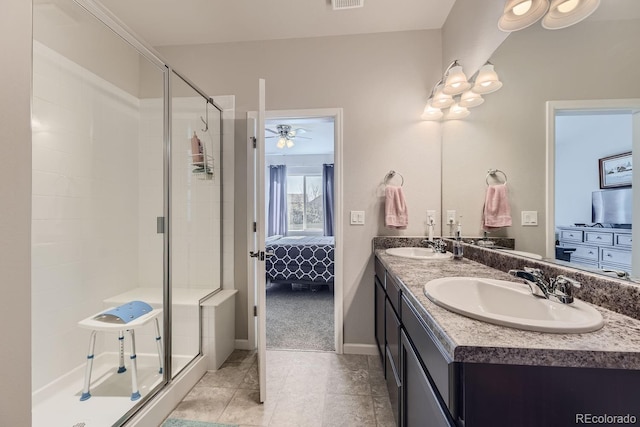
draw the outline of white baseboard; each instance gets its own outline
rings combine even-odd
[[[370,344],[356,344],[344,343],[343,348],[343,353],[346,354],[374,355],[378,355],[378,347],[374,344],[368,345]]]
[[[251,344],[250,343],[248,339],[236,339],[235,342],[235,349],[244,350],[254,350],[255,346]]]

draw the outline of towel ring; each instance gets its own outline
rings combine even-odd
[[[391,169],[385,177],[385,185],[390,180],[396,175],[397,175],[401,178],[401,182],[400,186],[403,186],[404,182],[404,177],[399,173]]]
[[[489,178],[490,176],[497,180],[498,178],[495,176],[499,173],[503,175],[504,179],[504,183],[506,186],[508,179],[506,173],[498,169],[489,169],[485,179],[487,186],[490,185],[489,182]]]

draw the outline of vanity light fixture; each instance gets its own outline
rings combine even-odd
[[[437,121],[441,119],[444,115],[444,114],[440,108],[436,108],[427,103],[421,117],[423,120],[432,121]]]
[[[480,68],[480,69],[475,79],[475,82],[472,91],[478,94],[487,94],[496,91],[502,87],[502,82],[500,81],[492,63],[488,62]]]
[[[463,107],[470,108],[475,107],[480,105],[484,102],[484,98],[480,94],[475,92],[472,90],[468,90],[461,95],[458,105]]]
[[[546,29],[552,30],[565,28],[580,22],[588,17],[599,7],[601,0],[550,0],[507,0],[505,5],[504,12],[498,22],[499,29],[506,32],[510,32],[523,29],[531,25],[542,18],[542,26]]]
[[[455,103],[449,110],[447,114],[446,114],[444,118],[445,120],[460,119],[467,117],[470,113],[470,111],[465,107],[457,103]]]
[[[471,85],[463,71],[462,67],[456,59],[445,71],[445,82],[442,91],[444,94],[451,95],[457,95],[462,93],[469,89]]]
[[[441,80],[433,90],[428,102],[432,107],[440,109],[444,108],[448,108],[455,102],[452,96],[443,92],[444,85]]]
[[[468,81],[462,72],[462,67],[457,60],[452,62],[446,70],[441,80],[436,83],[432,89],[421,117],[424,120],[438,121],[442,119],[449,120],[466,118],[470,113],[468,108],[476,107],[484,103],[483,95],[499,90],[502,86],[492,63],[488,62]],[[447,93],[446,86],[450,81],[459,83],[456,90],[462,87],[466,89],[452,95]],[[450,108],[445,114],[442,109]],[[458,74],[462,73],[463,79]]]
[[[542,26],[546,29],[552,30],[565,28],[580,22],[590,16],[600,6],[600,0],[552,0],[549,11],[542,21]]]
[[[521,30],[533,24],[543,17],[549,8],[549,0],[508,0],[505,5],[503,14],[498,23],[499,29],[506,32]]]

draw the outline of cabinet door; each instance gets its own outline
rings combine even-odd
[[[384,354],[386,342],[385,339],[385,291],[377,276],[375,278],[375,336],[381,360],[384,361]]]
[[[402,388],[401,398],[402,406],[401,418],[403,427],[449,427],[455,425],[444,405],[438,399],[432,385],[404,331],[401,331],[401,358],[402,374],[401,378]]]

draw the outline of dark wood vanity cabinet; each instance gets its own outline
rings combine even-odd
[[[407,427],[451,426],[466,427],[505,426],[534,427],[546,427],[589,424],[581,421],[590,416],[609,415],[633,417],[632,425],[640,421],[640,370],[543,366],[454,362],[418,314],[410,299],[404,296],[396,278],[386,272],[376,257],[376,302],[375,306],[376,338],[383,350],[382,357],[391,403],[398,426]]]
[[[392,408],[397,426],[439,427],[455,425],[448,406],[439,394],[443,392],[448,396],[452,391],[449,383],[453,365],[441,354],[436,345],[405,300],[397,279],[387,274],[376,257],[375,298],[375,321],[376,339],[381,355]],[[417,335],[417,344],[412,341],[411,334]]]

